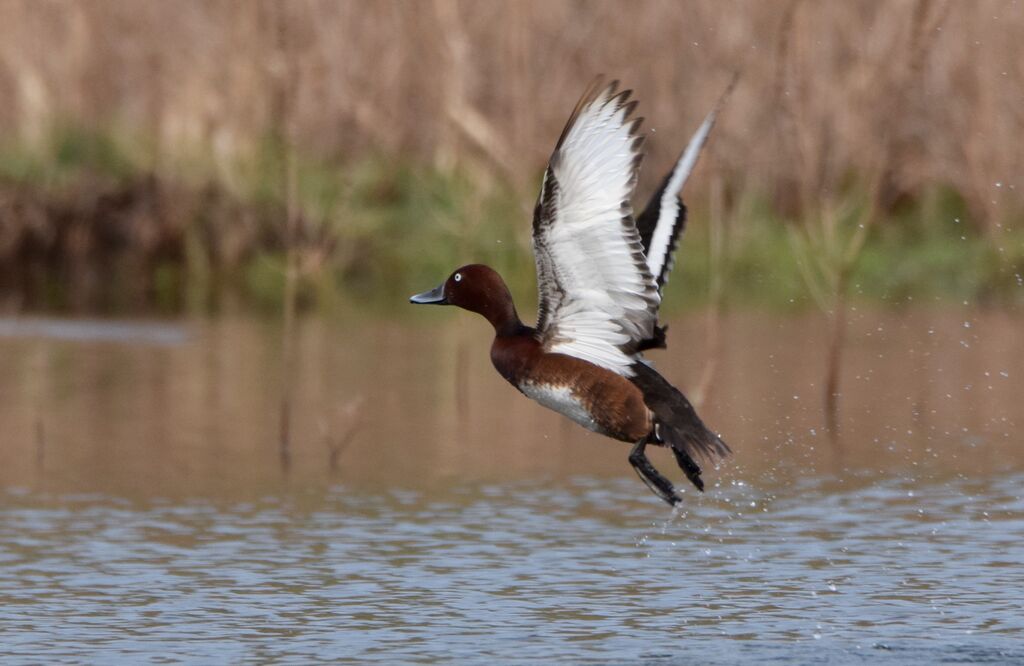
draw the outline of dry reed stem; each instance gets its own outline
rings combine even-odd
[[[728,271],[728,235],[724,220],[725,203],[724,184],[720,176],[714,176],[711,182],[709,225],[709,250],[710,262],[709,305],[707,315],[705,335],[708,346],[705,363],[696,388],[693,393],[694,404],[699,407],[706,401],[711,391],[721,354],[721,337],[720,333],[725,281],[725,276]],[[732,95],[740,78],[740,72],[735,72],[726,88],[719,97],[714,108],[715,117],[720,116],[726,104]]]
[[[722,181],[718,179],[711,184],[711,207],[708,219],[709,229],[710,280],[709,291],[709,305],[706,311],[705,337],[707,346],[705,361],[700,378],[692,394],[692,400],[695,406],[700,407],[707,401],[710,396],[722,352],[721,335],[722,303],[724,292],[724,277],[727,270],[727,232],[724,226],[724,195]]]
[[[35,463],[37,470],[43,471],[46,455],[46,442],[44,422],[41,417],[37,417],[35,424]]]
[[[363,396],[359,396],[347,402],[339,409],[335,418],[331,419],[333,431],[327,420],[321,420],[320,427],[323,440],[328,451],[328,468],[332,473],[338,471],[339,467],[340,457],[349,447],[354,440],[357,433],[365,424],[364,416],[365,400]]]
[[[804,215],[802,225],[791,228],[790,238],[797,253],[802,275],[815,301],[828,315],[830,327],[823,384],[823,398],[826,429],[834,444],[839,442],[839,412],[842,359],[846,342],[848,283],[870,231],[880,218],[888,196],[902,185],[893,181],[898,159],[914,150],[914,140],[891,123],[882,124],[877,131],[879,145],[878,154],[866,172],[872,177],[867,193],[867,201],[858,215],[852,215],[854,203],[840,200],[836,185],[819,175],[828,173],[836,128],[830,124],[817,129],[800,117],[815,98],[804,91],[800,96],[784,96],[790,151],[798,161],[799,209],[806,212],[817,210],[816,214]],[[948,3],[937,4],[919,0],[910,8],[908,40],[893,40],[891,48],[898,54],[907,43],[905,56],[895,57],[890,67],[864,68],[858,78],[888,92],[883,108],[891,117],[912,104],[934,35],[948,10]],[[789,72],[791,41],[804,4],[796,0],[789,6],[779,40],[780,88]],[[843,228],[844,224],[852,224],[852,232]]]
[[[284,225],[285,259],[284,290],[282,302],[281,374],[282,386],[279,408],[279,456],[282,469],[289,469],[291,462],[291,447],[292,387],[295,350],[295,330],[298,266],[297,245],[299,216],[297,167],[293,139],[292,103],[299,76],[293,65],[295,60],[293,26],[285,5],[272,3],[268,5],[273,36],[273,50],[275,57],[268,72],[273,81],[275,133],[284,146],[284,158],[282,180],[284,186],[285,214]]]
[[[483,168],[530,179],[539,169],[573,99],[597,71],[619,77],[638,92],[650,127],[671,138],[701,117],[729,71],[744,69],[746,82],[732,105],[729,123],[716,129],[715,171],[695,178],[694,194],[703,193],[713,175],[779,194],[781,207],[796,190],[834,188],[847,174],[870,171],[889,135],[900,138],[890,183],[911,194],[930,182],[948,183],[969,197],[975,223],[990,229],[1021,200],[1020,190],[994,187],[1024,172],[1024,151],[1018,150],[1024,119],[1020,98],[1024,67],[1024,5],[1007,0],[913,4],[866,0],[827,3],[651,2],[626,5],[610,0],[574,3],[441,0],[434,2],[297,0],[279,4],[304,25],[291,63],[302,82],[291,99],[296,147],[300,152],[349,160],[380,154],[425,162],[449,150],[448,165],[483,157]],[[234,158],[251,156],[274,127],[273,92],[265,74],[275,52],[265,47],[263,12],[225,0],[60,2],[53,0],[6,0],[0,8],[0,130],[6,138],[41,142],[54,122],[121,129],[152,142],[162,165],[171,168],[196,151],[213,156],[228,180]],[[672,159],[679,141],[652,141],[646,180]],[[892,95],[905,81],[907,64],[916,89],[909,104],[892,105]],[[798,137],[783,149],[770,139],[780,132]],[[918,41],[931,41],[926,57],[915,61]],[[908,36],[908,21],[919,27]]]

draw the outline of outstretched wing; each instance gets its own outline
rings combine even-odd
[[[637,133],[640,119],[629,120],[636,103],[629,101],[630,91],[617,92],[617,81],[603,87],[599,78],[581,99],[565,127],[546,170],[534,215],[533,242],[537,267],[540,302],[537,329],[546,350],[572,355],[630,377],[637,344],[652,334],[660,299],[655,282],[647,267],[630,202],[636,180],[642,137]]]
[[[667,281],[674,264],[674,253],[686,223],[686,208],[679,196],[713,127],[719,106],[715,107],[708,115],[691,139],[672,170],[664,179],[637,220],[637,225],[641,238],[648,268],[655,278],[659,292]]]

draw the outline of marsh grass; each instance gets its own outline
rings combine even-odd
[[[636,3],[625,12],[620,0],[483,2],[460,0],[410,3],[399,0],[255,0],[243,3],[208,0],[62,3],[12,0],[0,4],[0,123],[3,138],[40,146],[57,121],[144,140],[146,156],[159,170],[201,161],[223,173],[258,154],[287,101],[298,154],[356,164],[376,156],[448,170],[457,166],[494,170],[506,180],[529,182],[544,160],[578,93],[600,71],[633,87],[657,139],[651,142],[651,164],[667,164],[734,72],[742,71],[742,82],[715,132],[704,174],[731,182],[742,173],[763,190],[785,198],[815,179],[835,181],[844,172],[871,175],[878,155],[894,142],[892,182],[915,196],[928,184],[947,183],[963,195],[972,209],[971,222],[990,230],[1021,195],[1008,187],[1024,167],[1020,149],[1024,6],[1011,0],[885,2],[876,0],[825,3],[794,0],[758,3],[741,0]],[[776,148],[797,134],[800,153],[823,158],[808,164]],[[286,99],[279,91],[282,71],[302,81]],[[284,25],[293,40],[288,50],[276,49]],[[693,185],[702,192],[711,181],[698,173]],[[786,100],[799,100],[791,114],[782,110]]]
[[[577,94],[597,71],[621,78],[636,90],[651,138],[640,185],[652,186],[732,75],[743,74],[685,194],[693,216],[667,298],[669,310],[693,305],[804,307],[823,301],[806,279],[807,260],[820,252],[794,251],[791,229],[818,226],[834,211],[871,201],[870,180],[883,171],[884,204],[848,274],[849,298],[890,303],[939,299],[1021,303],[1024,202],[1015,175],[1024,171],[1019,145],[1022,6],[1004,0],[811,3],[688,2],[639,4],[624,22],[620,2],[438,2],[255,1],[241,6],[216,0],[54,3],[10,0],[0,10],[0,221],[0,306],[10,310],[216,312],[238,308],[278,312],[293,252],[297,308],[388,310],[465,262],[489,262],[505,275],[525,308],[535,298],[528,217],[545,158]],[[295,161],[294,236],[290,236],[284,178],[286,159]],[[714,187],[719,189],[723,237],[712,244],[707,229]]]
[[[288,208],[284,144],[269,136],[251,159],[220,166],[196,161],[161,172],[135,138],[76,130],[62,124],[42,150],[11,144],[0,150],[0,285],[7,310],[213,312],[240,308],[269,313],[279,311],[285,291]],[[531,183],[513,185],[458,168],[448,170],[376,156],[347,164],[294,154],[295,192],[296,303],[299,310],[362,310],[385,313],[401,308],[408,294],[436,284],[458,266],[475,262],[491,264],[505,277],[526,313],[536,299],[530,236]],[[933,185],[888,207],[866,235],[848,278],[851,299],[894,306],[947,300],[999,305],[1024,303],[1024,213],[1015,210],[988,229],[972,222],[968,199],[950,186]],[[807,308],[822,299],[805,272],[829,251],[823,246],[793,244],[793,228],[817,228],[819,220],[783,214],[776,199],[754,187],[721,181],[717,205],[721,238],[711,238],[711,196],[686,194],[691,216],[664,303],[669,312],[718,302],[724,307]],[[849,178],[840,194],[839,228],[845,229],[870,198],[863,180]]]

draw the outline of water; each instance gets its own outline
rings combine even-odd
[[[834,445],[822,434],[818,395],[820,327],[813,317],[731,316],[725,324],[724,356],[704,414],[737,450],[733,461],[707,473],[708,493],[686,490],[684,509],[673,514],[634,477],[625,459],[628,447],[590,435],[522,399],[487,367],[485,329],[469,318],[435,319],[418,328],[377,322],[304,322],[297,347],[295,437],[284,463],[275,437],[279,347],[274,326],[246,321],[174,323],[175,333],[141,337],[122,327],[108,340],[91,325],[85,340],[61,333],[0,336],[0,657],[7,661],[106,662],[579,663],[1024,663],[1024,447],[1016,426],[1020,419],[1022,321],[1000,313],[912,313],[855,316],[844,380],[843,438]],[[659,358],[662,371],[683,386],[701,370],[701,320],[674,322],[670,340],[689,351]],[[654,463],[677,479],[669,458],[655,450]]]

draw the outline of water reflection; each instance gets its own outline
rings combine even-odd
[[[522,662],[565,660],[732,663],[753,657],[790,662],[1022,661],[1024,571],[1024,457],[1015,425],[1020,417],[1020,321],[1001,314],[919,312],[856,318],[844,384],[844,441],[838,451],[820,434],[818,328],[815,319],[732,315],[707,418],[728,437],[737,458],[716,473],[706,496],[687,491],[685,511],[673,516],[631,476],[624,447],[572,428],[517,395],[488,367],[486,337],[455,333],[467,320],[417,330],[394,324],[304,322],[299,341],[293,467],[282,474],[276,453],[277,345],[274,326],[244,321],[193,324],[184,344],[163,346],[22,337],[0,339],[0,625],[7,629],[0,656],[39,660],[177,658],[192,660]],[[683,385],[701,369],[700,320],[671,326],[678,353],[657,359],[663,372]],[[331,471],[329,441],[343,426],[338,407],[361,395],[364,422]],[[464,355],[466,389],[459,399],[452,380],[457,355]]]
[[[724,353],[710,399],[701,411],[738,453],[724,474],[738,468],[776,482],[822,471],[844,477],[907,472],[931,457],[946,473],[981,473],[1020,468],[1024,455],[1015,438],[1024,373],[1015,371],[1024,352],[1020,321],[1002,313],[863,314],[853,320],[843,386],[843,447],[834,448],[823,435],[820,394],[822,333],[818,318],[733,315],[724,322]],[[279,369],[277,330],[272,324],[233,320],[188,326],[189,341],[173,346],[0,337],[0,420],[6,445],[0,451],[0,484],[125,495],[259,493],[282,483],[276,445]],[[629,475],[625,448],[594,436],[522,398],[493,372],[488,359],[486,326],[458,334],[479,321],[432,318],[422,329],[382,322],[303,322],[298,339],[292,479],[321,485],[340,480],[365,488],[443,486],[456,480],[534,479],[541,475]],[[663,373],[683,387],[699,375],[703,360],[700,317],[672,323],[674,350],[653,355]],[[330,473],[331,448],[350,430],[345,408],[361,400],[359,433],[337,453],[338,473]]]

